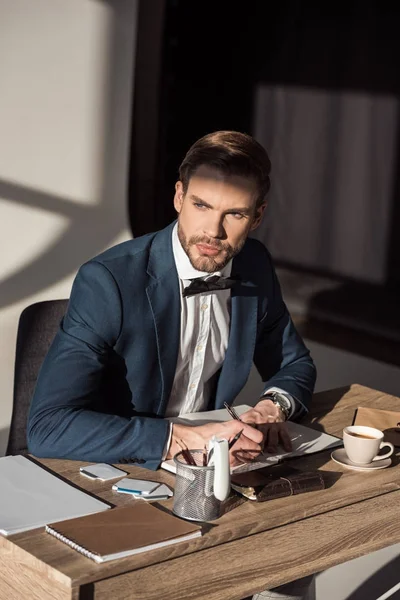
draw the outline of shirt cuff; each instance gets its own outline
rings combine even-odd
[[[291,406],[288,417],[287,418],[289,421],[296,411],[296,403],[292,395],[280,388],[276,387],[271,387],[269,388],[264,390],[262,395],[260,399],[261,400],[263,396],[270,392],[278,392],[285,396],[289,401]]]
[[[165,444],[162,456],[162,460],[164,461],[165,460],[169,450],[172,438],[172,423],[170,423],[169,426],[169,430],[168,437]]]

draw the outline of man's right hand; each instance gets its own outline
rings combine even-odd
[[[210,423],[205,425],[190,427],[173,423],[171,442],[166,458],[170,459],[181,450],[179,444],[182,440],[189,449],[198,449],[202,450],[204,446],[208,447],[208,441],[214,436],[221,439],[231,440],[238,433],[242,431],[241,435],[232,448],[230,452],[230,466],[236,466],[245,462],[250,462],[256,458],[262,451],[263,433],[250,425],[236,420],[226,421],[228,422],[214,423]]]

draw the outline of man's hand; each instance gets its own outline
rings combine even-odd
[[[172,437],[170,447],[166,458],[170,459],[181,450],[178,443],[182,440],[186,444],[189,449],[198,449],[202,450],[213,436],[224,439],[230,440],[238,433],[242,431],[241,435],[234,445],[230,452],[230,465],[234,466],[254,460],[262,451],[262,445],[264,441],[264,434],[256,428],[241,421],[233,420],[228,422],[216,423],[211,423],[199,426],[191,427],[175,424],[172,427]]]
[[[270,399],[266,399],[259,402],[252,408],[241,415],[241,421],[245,423],[252,424],[258,428],[263,433],[264,439],[264,449],[270,453],[276,453],[279,445],[283,446],[284,450],[288,452],[292,451],[292,446],[283,414],[281,410]]]

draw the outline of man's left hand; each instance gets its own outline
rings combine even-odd
[[[271,400],[267,399],[260,401],[252,408],[241,415],[241,420],[246,423],[256,426],[259,430],[263,432],[264,438],[264,449],[270,453],[276,453],[279,445],[283,446],[284,450],[288,452],[292,451],[292,445],[283,413]]]

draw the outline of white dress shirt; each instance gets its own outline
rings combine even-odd
[[[181,296],[181,319],[180,344],[174,380],[166,411],[166,416],[171,417],[181,414],[206,410],[215,382],[215,375],[223,364],[228,344],[230,320],[230,289],[198,294],[186,297]],[[232,260],[220,271],[213,273],[202,272],[195,269],[192,265],[178,238],[176,224],[172,233],[172,245],[181,291],[190,284],[191,279],[202,277],[206,279],[214,275],[229,277],[232,267]]]

